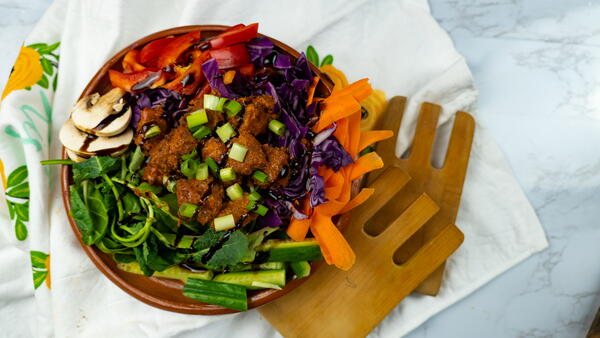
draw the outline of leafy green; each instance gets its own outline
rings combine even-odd
[[[322,67],[326,65],[331,65],[333,62],[333,56],[329,54],[330,55],[326,55],[321,62],[320,67]]]
[[[240,231],[238,230],[233,232],[221,248],[216,251],[206,264],[212,267],[221,268],[239,263],[244,257],[248,251],[249,239]]]
[[[178,220],[172,215],[155,206],[153,206],[157,223],[161,225],[166,227],[169,231],[176,232],[177,232],[178,228]]]
[[[108,216],[106,207],[104,204],[101,192],[92,185],[88,189],[87,200],[85,201],[82,199],[75,185],[70,185],[70,191],[71,213],[82,235],[82,240],[84,244],[91,245],[95,243],[103,237],[108,228]]]
[[[108,156],[94,156],[82,162],[77,163],[73,164],[72,168],[73,172],[73,177],[74,181],[78,184],[82,181],[88,179],[93,179],[99,177],[104,174],[108,174],[114,170],[119,169],[119,159]]]
[[[215,231],[212,227],[209,227],[202,236],[196,239],[192,247],[198,251],[207,249],[215,245],[221,241],[224,236],[226,232],[221,231],[219,232]]]
[[[128,215],[137,214],[141,213],[142,209],[139,199],[136,195],[130,192],[126,192],[122,197],[122,198],[124,213]]]
[[[250,262],[254,261],[256,255],[257,247],[262,244],[265,238],[266,237],[278,229],[279,228],[266,227],[256,231],[252,233],[248,234],[248,242],[249,240],[248,250],[243,260],[245,262]]]
[[[173,193],[168,193],[170,194],[165,194],[164,196],[160,197],[162,201],[166,202],[168,204],[171,214],[175,214],[178,210],[178,206],[177,195]]]
[[[152,233],[143,245],[143,251],[145,262],[149,268],[155,271],[162,271],[171,266],[181,263],[186,258],[185,254],[180,253],[173,249],[168,248],[161,243]]]
[[[121,263],[128,263],[132,262],[136,260],[136,258],[135,254],[126,252],[127,253],[117,253],[113,254],[113,257],[116,262]]]
[[[320,65],[319,64],[319,58],[318,54],[315,49],[312,45],[309,45],[307,48],[306,52],[306,56],[308,60],[316,66]]]

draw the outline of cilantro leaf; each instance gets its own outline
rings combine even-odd
[[[195,240],[193,247],[197,250],[201,251],[209,248],[215,245],[220,242],[226,233],[226,232],[222,231],[218,232],[211,227],[209,227],[204,233],[204,234]]]
[[[220,249],[215,252],[208,262],[208,265],[212,267],[224,267],[238,263],[244,258],[248,251],[249,239],[240,231],[234,231]]]

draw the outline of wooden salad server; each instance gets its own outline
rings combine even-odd
[[[377,145],[377,151],[387,163],[386,167],[368,178],[368,186],[375,188],[375,193],[369,200],[354,210],[352,219],[344,234],[357,256],[356,264],[347,272],[330,266],[321,265],[306,282],[288,295],[259,308],[262,315],[285,337],[352,337],[365,336],[404,298],[444,264],[445,260],[460,246],[464,238],[462,233],[454,224],[468,162],[474,129],[474,121],[468,113],[457,112],[444,167],[440,169],[432,168],[430,159],[440,107],[426,102],[422,107],[410,156],[406,159],[396,159],[395,154],[395,139],[386,140]],[[396,97],[391,100],[380,127],[398,131],[407,98]]]

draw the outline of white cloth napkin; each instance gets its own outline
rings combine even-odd
[[[59,157],[60,149],[57,134],[70,108],[94,73],[110,56],[131,42],[152,32],[176,26],[195,24],[227,24],[260,22],[260,31],[301,50],[311,43],[321,52],[335,55],[335,66],[345,71],[351,81],[368,76],[375,88],[383,89],[389,96],[402,95],[410,98],[398,141],[398,155],[407,149],[413,133],[418,108],[423,101],[435,102],[444,106],[439,128],[443,136],[448,134],[454,112],[460,110],[473,111],[476,95],[469,69],[447,35],[432,18],[426,0],[336,1],[178,1],[56,0],[25,43],[61,41],[58,87],[54,96],[48,94],[53,113],[49,131],[55,141],[41,140],[42,150],[36,152],[33,145],[0,133],[0,153],[8,172],[26,161],[31,191],[30,204],[29,238],[24,241],[16,241],[13,226],[0,228],[0,327],[14,336],[102,337],[268,337],[278,335],[257,311],[227,316],[196,316],[171,313],[145,305],[124,293],[96,269],[80,247],[69,227],[59,191],[57,169],[45,173],[37,162],[42,159]],[[442,289],[437,297],[410,295],[372,332],[372,336],[397,337],[405,334],[507,269],[548,245],[537,217],[513,176],[500,151],[478,125],[457,224],[465,235],[465,242],[449,260]],[[26,103],[43,110],[36,87],[30,91],[17,91],[9,95],[2,105],[0,127],[3,131],[8,125],[24,133],[26,118],[21,106]],[[51,253],[51,292],[42,287],[33,292],[29,256],[31,250],[45,250]],[[6,210],[2,210],[3,224],[12,224]],[[437,160],[444,155],[438,151]]]

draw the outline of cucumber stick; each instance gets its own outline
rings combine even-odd
[[[258,267],[259,270],[275,270],[284,269],[287,267],[286,266],[285,262],[267,262],[265,263],[259,264]]]
[[[269,240],[258,248],[258,251],[268,252],[267,262],[287,262],[312,261],[321,260],[322,258],[320,247],[317,241],[313,240],[301,241],[297,242],[293,241]]]
[[[249,271],[225,273],[215,276],[213,280],[225,283],[240,285],[252,290],[261,289],[272,287],[265,287],[264,283],[280,287],[284,287],[286,282],[286,276],[285,269],[281,269],[277,270]],[[258,285],[252,284],[258,282]]]
[[[240,311],[247,311],[248,307],[247,300],[246,288],[242,286],[214,281],[193,278],[189,278],[186,283],[183,289],[183,293],[185,296],[205,303],[217,305]]]
[[[179,266],[172,266],[162,271],[158,271],[154,272],[153,277],[159,277],[180,280],[184,282],[190,277],[198,279],[203,279],[210,280],[213,276],[213,272],[209,270],[205,271],[198,272],[194,272],[183,268]],[[129,263],[118,263],[117,267],[122,270],[131,273],[143,275],[143,273],[138,263],[136,262],[131,262]]]
[[[297,278],[301,278],[306,277],[310,275],[311,269],[310,263],[306,261],[301,261],[297,262],[291,262],[290,265]]]

